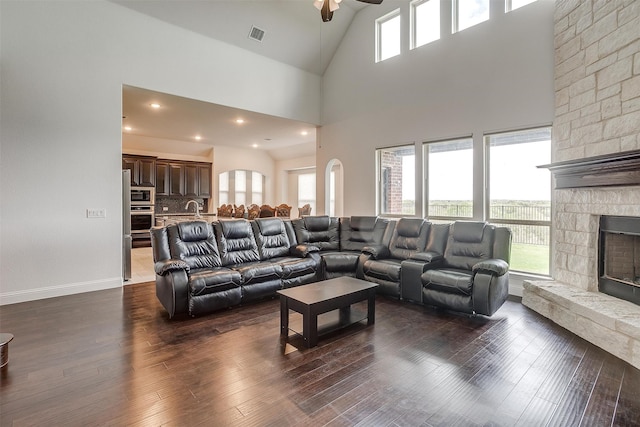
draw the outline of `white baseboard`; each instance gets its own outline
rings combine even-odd
[[[5,305],[68,295],[86,292],[122,287],[123,282],[121,277],[107,279],[83,282],[67,284],[24,290],[0,293],[0,306]]]

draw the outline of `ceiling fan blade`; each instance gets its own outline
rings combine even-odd
[[[333,15],[333,11],[331,10],[330,9],[330,1],[328,0],[324,0],[324,2],[321,9],[321,14],[323,22],[327,22],[331,21]]]
[[[370,4],[381,4],[383,0],[356,0],[358,1]]]

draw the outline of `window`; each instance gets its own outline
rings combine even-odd
[[[400,10],[398,9],[376,20],[376,62],[379,62],[389,58],[400,54],[401,50],[401,29]]]
[[[247,189],[247,181],[246,179],[247,171],[241,170],[235,170],[235,199],[234,203],[238,205],[245,204],[247,199],[246,197]]]
[[[414,0],[411,4],[411,22],[412,26],[411,33],[411,48],[413,49],[439,39],[440,37],[440,0]]]
[[[453,22],[452,29],[454,33],[458,32],[475,25],[488,20],[490,16],[489,9],[490,0],[455,0],[452,2],[453,8],[452,12]]]
[[[547,128],[496,134],[485,136],[485,142],[488,147],[488,220],[492,223],[506,226],[512,229],[513,237],[511,260],[511,270],[549,275],[551,208],[551,193],[550,174],[547,169],[538,169],[538,165],[551,163],[551,129]]]
[[[298,175],[298,206],[303,206],[308,203],[312,208],[311,212],[317,212],[316,207],[315,192],[316,194],[316,176],[315,172],[311,173],[302,173]]]
[[[219,195],[218,197],[220,205],[229,203],[229,172],[224,172],[219,175]]]
[[[528,4],[532,3],[537,0],[506,0],[505,3],[505,12],[509,12],[516,9]]]
[[[247,206],[254,203],[260,205],[263,203],[264,183],[264,175],[256,171],[242,170],[234,170],[225,172],[219,174],[219,180],[218,201],[219,205],[226,204],[246,205]]]
[[[252,196],[251,200],[253,204],[262,205],[263,203],[263,182],[264,178],[262,174],[258,172],[252,171],[252,192]]]
[[[452,220],[473,217],[473,138],[464,138],[464,139],[427,143],[423,145],[424,164],[427,180],[427,194],[425,198],[427,202],[427,217],[442,220]]]
[[[381,214],[396,215],[415,215],[416,211],[415,200],[415,146],[413,145],[395,147],[376,150],[378,182],[378,212]]]

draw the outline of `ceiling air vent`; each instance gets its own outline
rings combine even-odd
[[[254,26],[252,26],[248,37],[251,39],[256,40],[254,41],[262,42],[263,39],[265,34],[265,31],[261,29]]]

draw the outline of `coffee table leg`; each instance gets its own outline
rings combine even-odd
[[[375,323],[375,289],[373,289],[369,294],[368,300],[368,304],[367,325],[371,325]]]
[[[280,306],[281,316],[281,335],[288,336],[289,320],[288,298],[280,295],[281,308]]]
[[[317,314],[312,312],[308,308],[303,314],[303,338],[305,339],[307,347],[310,348],[316,346],[318,341],[318,335]]]

